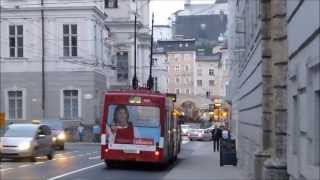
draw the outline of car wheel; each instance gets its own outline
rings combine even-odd
[[[47,155],[48,159],[48,160],[52,160],[53,158],[53,153]]]

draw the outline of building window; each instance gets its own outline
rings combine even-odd
[[[202,69],[197,69],[197,74],[198,76],[202,76]]]
[[[154,91],[158,91],[158,78],[157,77],[153,77],[153,79],[154,87],[153,85]]]
[[[180,72],[180,65],[176,65],[175,67],[175,71],[178,72]]]
[[[209,74],[210,76],[214,76],[214,69],[209,69]]]
[[[180,82],[180,78],[177,77],[176,79],[176,83],[179,84]]]
[[[8,91],[8,118],[11,119],[22,119],[23,117],[23,92],[21,91]]]
[[[176,94],[180,94],[180,89],[178,88],[176,89],[175,90]]]
[[[189,65],[186,65],[185,67],[185,71],[188,72],[189,70]]]
[[[117,68],[118,66],[117,75],[117,80],[120,81],[127,81],[128,79],[128,73],[129,69],[128,60],[128,52],[118,52],[116,56],[117,56]]]
[[[300,115],[299,110],[299,97],[297,96],[293,96],[293,110],[294,114],[293,119],[292,139],[292,153],[297,155],[299,147],[300,124],[300,120],[299,115]]]
[[[215,84],[214,80],[209,80],[209,86],[214,86],[214,82]]]
[[[197,85],[198,87],[202,87],[202,80],[197,80]]]
[[[76,119],[78,118],[79,108],[79,104],[78,100],[79,98],[79,94],[78,90],[64,90],[63,93],[63,105],[64,119]]]
[[[9,53],[10,57],[23,57],[23,26],[21,25],[10,25],[9,28]]]
[[[157,58],[153,58],[152,61],[152,65],[158,65],[158,59]]]
[[[189,84],[190,80],[189,76],[188,78],[187,76],[185,79],[184,77],[185,83],[185,84]]]
[[[190,93],[190,89],[186,89],[186,94],[189,95]]]
[[[78,56],[77,49],[78,49],[77,40],[77,25],[75,24],[64,24],[63,27],[63,56],[67,56],[65,57],[72,56]]]
[[[105,8],[118,8],[118,0],[105,0]]]

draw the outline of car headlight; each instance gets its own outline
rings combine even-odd
[[[62,133],[59,133],[57,137],[59,140],[64,140],[65,139],[65,135],[62,131]]]
[[[52,137],[52,141],[54,142],[58,139],[56,137]]]
[[[31,146],[31,144],[29,143],[20,143],[22,144],[18,145],[18,149],[22,151],[24,150],[28,150]]]

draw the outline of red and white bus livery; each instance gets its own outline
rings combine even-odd
[[[181,138],[181,131],[179,123],[173,115],[173,103],[171,99],[160,93],[147,90],[128,90],[124,91],[110,91],[105,94],[103,116],[101,127],[101,158],[105,161],[108,166],[112,166],[115,162],[124,161],[148,162],[166,164],[177,159],[177,156],[180,150]]]

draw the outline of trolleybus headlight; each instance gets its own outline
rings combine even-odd
[[[107,147],[104,151],[107,153],[109,150]]]

